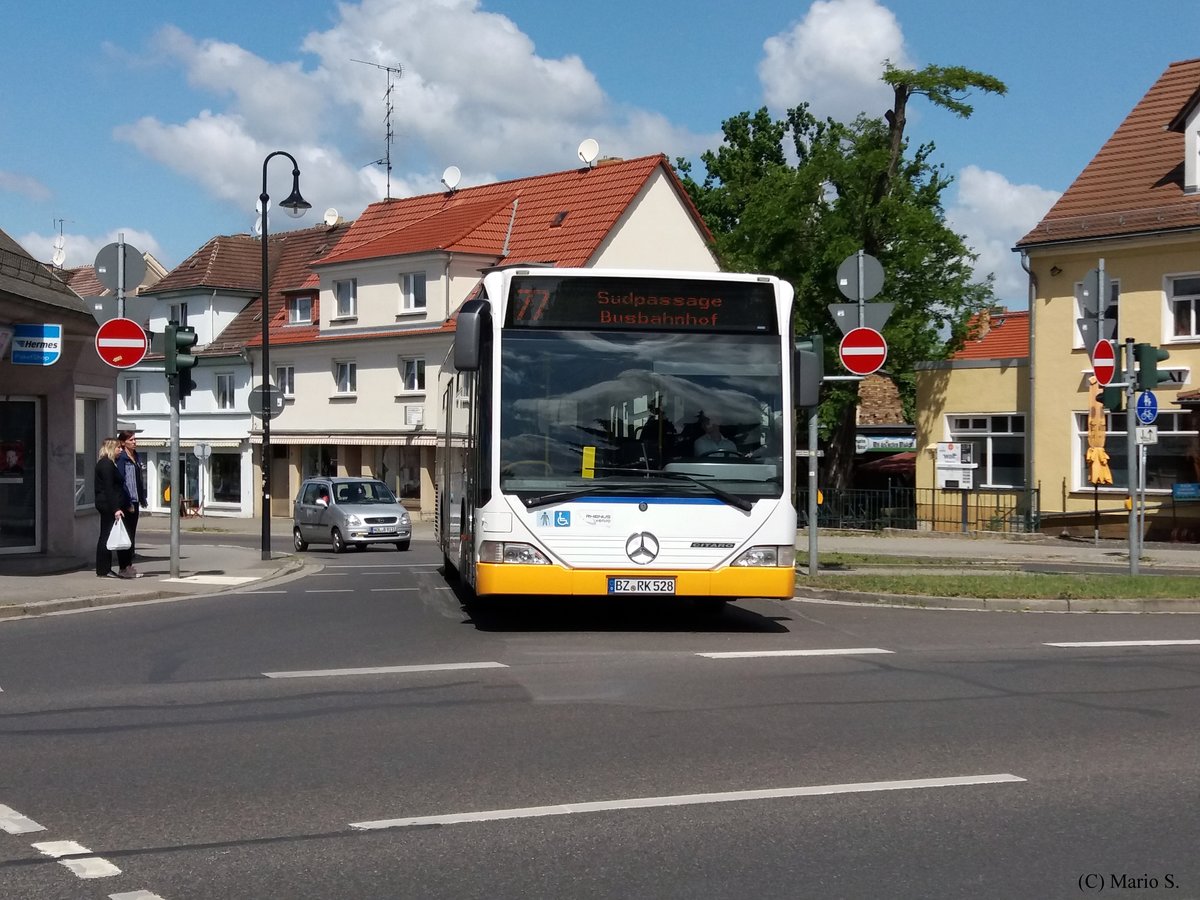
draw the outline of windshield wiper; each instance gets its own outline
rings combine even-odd
[[[558,491],[526,498],[522,498],[522,503],[529,509],[560,502],[566,502],[587,495],[630,490],[630,485],[601,484],[570,490]]]
[[[754,505],[748,500],[740,496],[724,490],[710,483],[683,472],[644,468],[632,467],[596,467],[595,472],[618,472],[622,473],[635,472],[646,475],[686,481],[704,488],[727,504],[743,511],[750,511]],[[598,488],[582,489],[586,494],[597,490]]]

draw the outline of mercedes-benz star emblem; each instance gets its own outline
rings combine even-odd
[[[655,559],[659,552],[659,542],[655,535],[649,532],[641,532],[630,535],[625,544],[625,550],[628,557],[631,561],[639,565],[647,565]]]

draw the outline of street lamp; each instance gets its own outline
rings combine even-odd
[[[270,422],[272,411],[269,401],[270,379],[269,330],[270,322],[268,272],[268,218],[267,165],[273,157],[283,155],[292,162],[293,187],[290,194],[280,205],[291,217],[300,218],[311,206],[301,195],[299,189],[299,169],[294,157],[284,151],[273,151],[263,161],[262,191],[259,198],[262,219],[261,242],[262,391],[263,406],[262,427],[263,431],[262,452],[262,497],[261,558],[268,561],[271,557],[270,500],[271,484]]]

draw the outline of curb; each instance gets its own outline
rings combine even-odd
[[[1185,599],[1171,600],[1157,598],[1147,599],[1110,599],[982,598],[887,594],[804,587],[804,595],[794,594],[793,599],[926,609],[1008,612],[1195,614],[1200,613],[1200,600]]]
[[[197,591],[190,590],[154,589],[128,594],[91,595],[49,600],[33,601],[23,604],[0,604],[0,620],[40,616],[57,612],[185,597],[211,596],[245,590],[249,587],[268,584],[293,576],[308,567],[303,559],[293,556],[287,558],[273,571],[251,582],[234,586],[204,585],[209,590]]]

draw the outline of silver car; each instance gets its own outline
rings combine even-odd
[[[383,481],[370,478],[310,478],[303,483],[294,504],[293,525],[294,546],[297,551],[305,551],[311,543],[329,543],[336,554],[351,546],[360,551],[375,543],[394,543],[398,550],[408,550],[411,538],[411,517]]]

